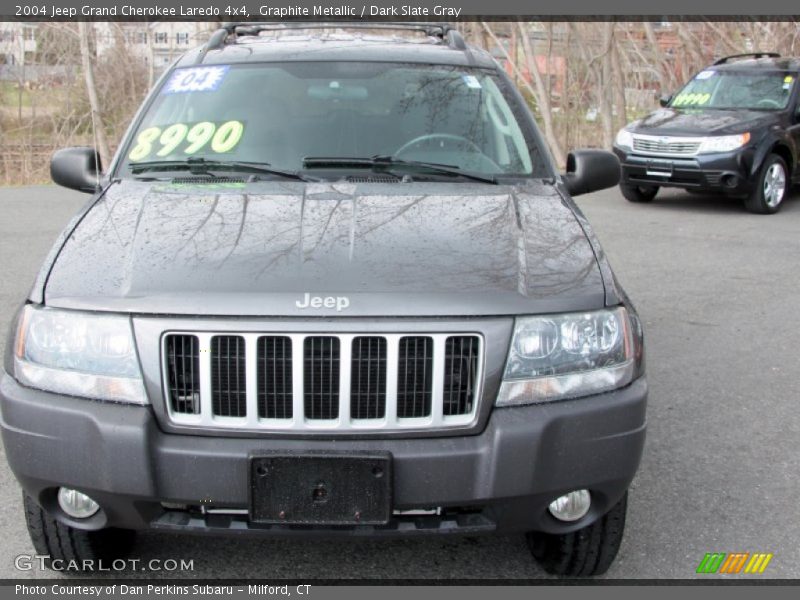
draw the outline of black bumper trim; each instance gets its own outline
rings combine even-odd
[[[274,537],[308,537],[312,535],[323,537],[388,537],[455,535],[476,535],[496,532],[496,524],[488,517],[480,513],[451,516],[431,516],[409,517],[392,519],[388,524],[376,526],[368,525],[327,527],[256,524],[249,522],[246,516],[213,514],[207,515],[193,514],[181,511],[167,511],[152,521],[151,525],[152,529],[177,533],[221,535],[253,534]]]

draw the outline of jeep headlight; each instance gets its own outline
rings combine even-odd
[[[621,147],[632,148],[633,144],[633,134],[627,128],[622,128],[617,133],[615,141],[616,145]]]
[[[17,333],[14,362],[15,377],[23,385],[48,391],[82,397],[146,405],[147,401],[129,318],[124,316],[65,311],[28,305],[23,309]]]
[[[599,311],[529,317],[522,317],[517,319],[500,391],[496,402],[497,406],[527,404],[590,395],[619,388],[631,382],[636,370],[635,342],[628,311],[623,307]]]
[[[703,138],[699,148],[698,153],[705,153],[726,152],[734,150],[743,146],[750,140],[750,132],[744,134],[721,136],[712,136]]]

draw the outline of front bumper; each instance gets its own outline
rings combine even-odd
[[[751,173],[753,149],[746,148],[724,153],[704,154],[686,157],[660,156],[639,154],[628,148],[623,148],[615,145],[613,149],[620,161],[622,169],[621,184],[632,186],[656,185],[660,187],[673,187],[721,193],[733,196],[741,196],[751,193],[754,183]]]
[[[645,437],[647,384],[643,377],[621,390],[583,399],[493,410],[487,426],[479,435],[439,438],[347,440],[207,437],[162,432],[151,408],[77,399],[26,388],[4,373],[0,382],[0,422],[8,463],[25,491],[61,522],[87,530],[110,526],[137,529],[165,529],[190,533],[246,533],[272,535],[334,535],[381,536],[442,533],[464,533],[528,531],[566,532],[586,526],[614,505],[629,486],[639,464]],[[257,452],[328,450],[343,451],[389,451],[393,457],[395,511],[441,508],[439,516],[423,517],[399,515],[388,525],[320,528],[289,526],[254,526],[247,522],[249,456]],[[586,517],[572,524],[560,523],[547,512],[547,505],[557,496],[580,487],[592,491],[593,505]],[[102,511],[84,522],[73,521],[58,508],[55,498],[58,486],[72,487],[87,493],[100,504]]]

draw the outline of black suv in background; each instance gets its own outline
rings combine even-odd
[[[716,192],[743,199],[748,210],[755,213],[770,214],[779,210],[792,183],[797,181],[798,144],[800,140],[800,114],[796,81],[800,67],[800,59],[782,58],[776,53],[756,53],[724,57],[700,72],[674,96],[666,96],[661,99],[662,108],[620,130],[613,147],[622,164],[623,173],[620,185],[623,194],[630,202],[650,202],[661,187],[676,187],[698,192]]]

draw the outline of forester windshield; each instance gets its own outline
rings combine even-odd
[[[497,78],[489,71],[446,66],[352,62],[295,63],[200,66],[175,70],[159,89],[124,151],[124,168],[159,161],[230,161],[265,164],[277,169],[300,171],[307,167],[307,158],[366,158],[378,156],[448,165],[463,171],[491,175],[547,176],[545,163],[529,133],[524,134]]]
[[[739,109],[780,110],[787,106],[794,83],[794,75],[783,72],[723,71],[709,69],[701,72],[680,91],[671,102],[670,107],[693,109]]]

